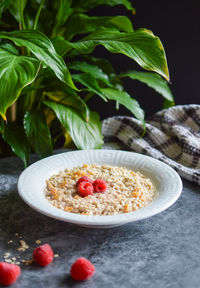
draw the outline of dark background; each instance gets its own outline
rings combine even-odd
[[[170,87],[174,96],[176,105],[189,104],[200,104],[200,23],[200,17],[199,0],[193,0],[187,1],[175,0],[168,1],[162,0],[136,0],[131,2],[136,9],[136,15],[133,16],[131,13],[121,6],[113,7],[101,6],[91,11],[90,15],[95,16],[127,15],[133,22],[134,29],[145,28],[152,30],[154,34],[158,36],[162,42],[166,53],[170,75],[171,82]],[[126,91],[140,102],[140,104],[145,111],[147,117],[151,115],[162,108],[163,98],[152,89],[137,81],[129,79],[124,80]],[[132,69],[136,69],[140,70],[139,66],[129,58],[119,54],[112,54],[108,52],[102,47],[97,47],[94,54],[99,57],[107,57],[112,63],[117,72],[121,72]],[[131,115],[129,111],[122,107],[117,112],[114,102],[106,103],[101,100],[98,96],[90,101],[90,107],[99,112],[102,119],[114,115]]]

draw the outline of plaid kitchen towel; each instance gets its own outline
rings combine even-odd
[[[173,168],[184,178],[200,185],[200,105],[184,105],[182,106],[175,106],[171,108],[163,110],[153,115],[146,123],[146,132],[143,138],[141,137],[143,130],[142,123],[133,117],[121,116],[111,117],[103,121],[102,131],[104,136],[105,143],[104,148],[111,149],[115,149],[132,150],[136,152],[148,155],[164,162]]]

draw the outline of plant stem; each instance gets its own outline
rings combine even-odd
[[[24,19],[23,10],[23,6],[22,2],[24,1],[20,0],[20,18],[21,24],[20,22],[22,29],[26,29]]]
[[[16,101],[15,103],[12,104],[11,109],[11,121],[14,122],[16,121],[17,105]]]
[[[43,7],[45,0],[42,0],[42,1],[39,7],[36,15],[34,24],[33,29],[36,30],[37,28],[37,26],[38,22],[42,7]]]

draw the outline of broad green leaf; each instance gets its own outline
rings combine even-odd
[[[146,72],[133,71],[129,71],[126,73],[124,73],[119,76],[122,77],[130,77],[131,79],[138,80],[146,84],[150,87],[157,91],[159,93],[165,98],[169,101],[173,101],[173,96],[171,91],[166,81],[160,76],[158,74]]]
[[[57,90],[53,91],[44,92],[44,95],[48,97],[51,100],[65,105],[74,107],[75,109],[83,111],[84,117],[86,121],[89,121],[90,116],[90,112],[88,107],[84,101],[71,89],[72,91],[61,91]],[[73,91],[74,93],[70,93]]]
[[[69,69],[73,69],[79,71],[87,73],[94,77],[96,79],[101,80],[101,81],[109,86],[110,86],[109,79],[108,75],[102,71],[99,67],[92,64],[87,63],[87,62],[82,61],[78,61],[76,62],[72,62],[69,66],[68,65]]]
[[[67,21],[66,26],[65,38],[69,41],[73,38],[74,35],[79,34],[85,34],[91,32],[92,32],[100,27],[104,26],[105,27],[113,27],[117,28],[121,31],[130,32],[134,31],[133,30],[132,24],[128,17],[124,16],[106,17],[90,17],[86,15],[82,14],[76,14],[72,16],[71,16],[69,20]]]
[[[175,105],[175,102],[174,101],[170,101],[166,99],[165,98],[163,105],[163,109],[166,109],[171,107]]]
[[[132,1],[126,0],[83,0],[73,0],[72,8],[77,11],[80,12],[85,12],[100,5],[107,5],[111,6],[122,5],[128,10],[131,10],[133,14],[135,14],[135,10],[132,5],[131,2]]]
[[[1,0],[0,3],[0,19],[2,14],[3,12],[3,11],[7,9],[9,5],[11,0]]]
[[[128,17],[124,16],[116,16],[114,17],[110,20],[106,26],[106,27],[110,27],[112,24],[112,26],[117,28],[121,31],[128,32],[133,32],[133,27],[132,23]]]
[[[59,0],[59,7],[56,15],[55,24],[53,30],[53,36],[56,35],[60,35],[60,30],[62,30],[62,26],[64,25],[68,18],[73,12],[74,11],[70,8],[71,6],[71,4],[72,0],[67,0],[69,1],[63,0]]]
[[[120,32],[108,29],[100,29],[92,33],[86,37],[77,42],[72,43],[68,42],[69,47],[67,51],[70,51],[70,47],[76,49],[79,53],[83,53],[87,54],[92,52],[97,45],[102,45],[109,51],[113,53],[120,53],[125,55],[136,61],[141,67],[147,70],[153,71],[159,74],[168,80],[169,80],[169,75],[165,53],[164,49],[160,40],[151,31],[144,29],[140,29],[130,33],[120,33]]]
[[[43,112],[40,110],[35,110],[27,112],[24,116],[24,126],[25,132],[30,144],[38,155],[43,158],[48,156],[52,154],[52,146],[51,137],[50,133],[49,128],[46,123],[46,121]]]
[[[49,38],[40,32],[35,30],[30,30],[26,30],[9,32],[1,32],[0,34],[0,38],[5,38],[15,42],[15,44],[19,46],[24,46],[30,50],[33,54],[47,66],[52,69],[58,78],[63,82],[74,89],[76,89],[71,78],[71,76],[68,70],[64,61],[56,52],[53,45],[49,39]]]
[[[96,112],[90,111],[90,118],[89,122],[84,121],[78,111],[70,107],[67,107],[61,104],[56,103],[47,101],[44,101],[44,105],[45,104],[54,111],[57,117],[61,123],[70,135],[73,141],[78,149],[100,149],[103,143],[103,138],[101,132],[101,124],[99,116]]]
[[[28,165],[29,155],[29,144],[24,131],[22,127],[18,126],[17,125],[13,123],[8,123],[10,124],[4,125],[4,130],[2,136],[5,142],[10,145],[13,152],[19,157],[23,160],[25,167]]]
[[[66,54],[67,51],[68,53],[69,47],[68,42],[65,41],[64,37],[58,36],[59,37],[54,37],[56,38],[52,39],[52,43],[57,53],[62,57]]]
[[[124,91],[120,91],[112,88],[101,88],[102,93],[106,96],[106,98],[110,100],[114,100],[126,107],[128,110],[132,112],[134,116],[138,119],[144,124],[144,112],[137,101],[131,97],[128,93]]]
[[[22,10],[22,14],[27,3],[27,0],[11,0],[10,3],[9,8],[8,8],[10,12],[13,16],[18,22],[19,23],[21,23],[21,12]]]
[[[13,104],[16,101],[20,94],[22,89],[33,82],[38,73],[39,68],[41,63],[36,59],[31,57],[23,56],[19,56],[8,51],[3,49],[0,46],[0,114],[5,120],[7,116],[5,116],[7,108]]]
[[[108,74],[112,74],[114,73],[115,75],[115,71],[111,64],[107,59],[99,58],[94,57],[89,55],[83,55],[84,57],[84,59],[86,59],[88,63],[93,64],[99,67],[104,73]]]
[[[98,95],[105,101],[107,101],[105,97],[101,91],[99,86],[96,80],[89,74],[83,73],[85,74],[76,74],[72,75],[74,81],[76,81],[80,83],[86,87],[88,88],[88,90]]]
[[[19,52],[15,47],[8,43],[5,43],[0,45],[0,49],[2,49],[16,55],[19,55]]]
[[[84,100],[76,93],[76,91],[71,88],[58,80],[54,75],[46,75],[48,76],[44,78],[42,83],[46,86],[45,87],[43,95],[45,95],[50,99],[57,102],[66,104],[67,105],[71,106],[81,111],[85,120],[88,121],[90,116],[90,112],[88,107]]]

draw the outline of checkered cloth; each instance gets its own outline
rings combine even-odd
[[[104,136],[105,143],[104,148],[111,149],[133,150],[133,151],[151,156],[164,162],[173,168],[184,178],[200,185],[200,105],[185,105],[181,106],[177,106],[167,109],[161,111],[152,116],[146,123],[146,134],[142,137],[143,128],[141,122],[134,118],[125,116],[119,116],[108,118],[103,121],[102,131]]]

